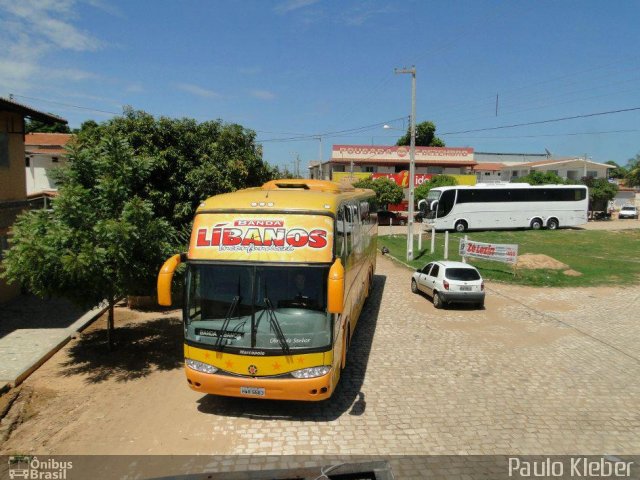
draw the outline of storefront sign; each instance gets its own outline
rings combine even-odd
[[[408,188],[409,184],[409,171],[405,170],[398,173],[375,173],[371,174],[374,180],[378,178],[386,177],[392,180],[398,185],[404,188]],[[435,175],[432,174],[414,174],[414,188],[429,180]]]

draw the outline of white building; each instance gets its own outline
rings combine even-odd
[[[65,145],[71,140],[72,134],[56,133],[31,133],[25,135],[25,155],[27,196],[31,197],[46,192],[56,191],[57,189],[51,175],[51,170],[62,166],[67,162]]]
[[[525,176],[535,171],[552,172],[564,179],[578,181],[584,177],[603,178],[608,179],[608,170],[613,168],[611,165],[598,163],[578,157],[573,158],[553,159],[538,161],[513,164],[505,164],[502,170],[501,175],[503,181],[509,181],[515,178]]]

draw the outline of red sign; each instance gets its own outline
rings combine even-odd
[[[403,188],[409,188],[409,171],[404,170],[398,173],[373,173],[371,178],[374,180],[378,178],[386,177],[394,181],[395,183]],[[433,174],[414,174],[414,187],[416,187],[431,179],[433,176]]]

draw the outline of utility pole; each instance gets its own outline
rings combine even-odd
[[[414,257],[413,252],[413,239],[414,208],[415,156],[416,113],[416,69],[414,65],[409,69],[394,69],[396,74],[412,74],[412,94],[410,134],[410,158],[409,187],[408,223],[407,243],[407,261],[412,261]]]

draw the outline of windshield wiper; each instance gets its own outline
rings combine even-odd
[[[283,333],[276,315],[275,310],[269,298],[265,296],[264,302],[267,307],[267,312],[269,317],[269,321],[271,326],[274,331],[284,353],[289,354],[290,349],[285,337]]]
[[[220,331],[216,340],[216,346],[222,347],[222,341],[226,332],[231,319],[241,299],[240,295],[236,295],[233,299]]]

